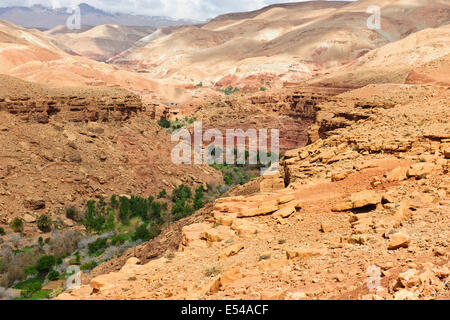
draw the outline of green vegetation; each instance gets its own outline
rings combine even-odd
[[[49,272],[48,276],[48,280],[51,281],[55,281],[59,279],[60,275],[58,271],[54,270],[50,271],[52,272]]]
[[[77,209],[78,208],[71,206],[73,207],[67,207],[65,211],[66,211],[66,217],[71,220],[75,221],[79,221],[80,217],[79,218],[79,213]]]
[[[45,233],[47,233],[51,231],[52,229],[52,222],[49,216],[45,214],[44,214],[40,216],[37,221],[37,225],[39,229],[40,230]]]
[[[163,189],[159,194],[160,201],[154,197],[124,196],[120,197],[113,195],[108,201],[102,198],[87,201],[82,209],[71,207],[65,208],[65,215],[85,226],[88,234],[84,234],[78,231],[70,230],[53,234],[49,238],[40,237],[36,240],[36,244],[16,250],[9,248],[4,249],[0,248],[0,272],[2,276],[0,286],[8,287],[18,282],[17,288],[22,291],[21,300],[28,300],[47,299],[53,293],[42,289],[42,284],[46,281],[54,281],[60,279],[65,279],[69,276],[67,270],[70,265],[78,265],[82,271],[88,272],[101,263],[121,254],[127,249],[142,241],[148,241],[159,236],[163,227],[172,222],[188,216],[204,206],[207,200],[204,187],[191,190],[187,185],[181,185],[169,194]],[[47,215],[42,215],[38,220],[39,228],[45,232],[51,231],[53,223]],[[23,220],[17,219],[16,226],[18,231],[23,224]]]
[[[226,88],[221,90],[225,95],[230,95],[236,92],[239,92],[239,88],[233,88],[233,85],[232,87],[231,85]]]
[[[24,224],[23,220],[19,218],[15,218],[11,223],[10,227],[14,232],[18,233],[22,232],[24,228]]]
[[[39,274],[43,275],[47,275],[56,265],[56,260],[54,256],[52,255],[46,255],[39,259],[38,263],[36,266],[36,270]]]
[[[168,131],[172,131],[187,127],[195,122],[195,118],[194,117],[188,118],[190,117],[186,117],[182,119],[176,119],[172,121],[165,119],[161,119],[157,121],[159,125],[163,128],[167,129]]]
[[[204,273],[206,277],[214,277],[220,274],[221,273],[221,269],[218,267],[210,267],[206,269]]]
[[[261,154],[257,153],[256,157],[257,163],[256,165],[250,164],[250,152],[246,150],[244,154],[244,158],[245,160],[243,164],[227,165],[229,164],[211,164],[212,167],[222,172],[226,186],[231,187],[237,185],[242,185],[259,176],[260,171],[263,167],[261,163],[260,158]],[[236,147],[234,150],[234,155],[237,159],[239,150]],[[269,159],[271,157],[271,153],[267,153],[266,155]]]
[[[267,90],[267,88],[263,86],[258,90],[262,92],[263,92]]]
[[[203,87],[203,82],[201,82],[197,84],[196,87]]]
[[[107,246],[107,239],[105,238],[99,238],[94,242],[89,244],[88,246],[89,254],[98,256],[99,255],[102,253]]]
[[[0,236],[4,236],[6,233],[3,227],[0,227]]]
[[[86,263],[82,265],[81,265],[80,269],[83,271],[91,270],[95,268],[97,265],[98,264],[94,261],[91,262],[87,263]]]

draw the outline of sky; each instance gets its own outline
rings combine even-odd
[[[94,7],[110,12],[132,13],[153,16],[164,16],[181,19],[206,20],[225,13],[247,11],[255,10],[274,3],[299,2],[302,0],[86,0],[82,1],[76,0],[0,0],[0,7],[13,6],[30,6],[36,4],[40,4],[48,7],[57,6],[65,7],[75,5],[81,2],[86,3]]]

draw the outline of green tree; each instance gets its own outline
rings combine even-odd
[[[41,274],[46,274],[50,272],[56,264],[56,260],[54,256],[52,255],[47,255],[40,258],[37,265],[36,266],[36,270]]]
[[[54,270],[52,270],[48,275],[48,280],[50,281],[54,281],[58,280],[60,275],[58,271]]]

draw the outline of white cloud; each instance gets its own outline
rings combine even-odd
[[[202,20],[208,19],[224,13],[255,10],[274,3],[298,2],[302,0],[86,0],[82,1],[76,0],[1,0],[0,7],[9,6],[30,6],[34,4],[40,4],[51,7],[58,3],[62,6],[66,6],[75,5],[82,2],[86,3],[94,7],[110,12],[122,12],[156,16],[166,16],[181,19],[179,18]]]

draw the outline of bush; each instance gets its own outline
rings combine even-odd
[[[173,193],[172,194],[172,200],[175,204],[178,200],[186,200],[192,197],[192,193],[189,187],[188,187],[183,184],[181,184],[178,188],[174,189]]]
[[[95,241],[96,242],[91,243],[88,245],[88,249],[90,254],[98,254],[104,249],[107,247],[107,239],[105,238],[100,238]]]
[[[66,217],[71,220],[78,222],[80,218],[79,215],[78,211],[76,207],[67,207],[66,210]]]
[[[158,195],[158,199],[166,198],[167,194],[166,190],[164,188]]]
[[[45,214],[44,214],[40,216],[37,221],[37,225],[39,229],[40,230],[45,233],[47,233],[51,231],[52,229],[52,222],[49,216]]]
[[[52,270],[48,275],[48,280],[51,281],[55,281],[59,279],[60,273],[58,271],[54,270]]]
[[[86,263],[82,265],[81,265],[80,269],[83,271],[91,270],[95,268],[97,265],[98,264],[94,261],[91,262],[87,263]]]
[[[169,120],[165,119],[160,119],[159,121],[158,119],[158,124],[162,127],[168,129],[171,127],[171,122]]]
[[[52,255],[46,255],[48,256],[43,256],[43,257],[39,259],[38,263],[36,266],[36,270],[41,274],[47,274],[52,270],[55,265],[56,267],[56,260],[54,256]]]
[[[0,236],[4,236],[6,233],[3,227],[0,227]]]
[[[135,234],[133,236],[133,241],[143,240],[144,241],[149,241],[150,239],[150,233],[145,224],[140,225],[142,226],[137,227]]]
[[[23,231],[24,229],[24,224],[23,220],[19,218],[15,218],[11,223],[10,227],[14,232],[19,233]]]

